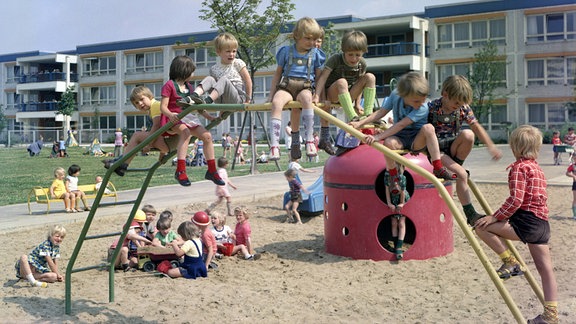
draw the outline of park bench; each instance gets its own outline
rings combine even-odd
[[[51,198],[50,193],[50,188],[44,188],[40,186],[36,186],[32,188],[28,195],[28,206],[29,214],[32,214],[31,203],[35,201],[38,204],[46,204],[47,206],[46,214],[48,214],[50,210],[50,203],[61,202],[63,203],[63,199]],[[79,185],[78,189],[82,191],[86,194],[86,199],[95,199],[97,192],[95,188],[95,184],[91,184],[89,185]],[[112,182],[109,181],[107,188],[111,191],[108,194],[104,193],[101,198],[108,197],[113,197],[116,204],[118,199],[116,189]]]

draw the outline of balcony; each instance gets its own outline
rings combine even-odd
[[[397,43],[381,44],[368,45],[368,51],[365,56],[367,58],[382,57],[389,56],[412,55],[420,55],[420,44],[412,42],[401,42]]]
[[[56,101],[52,101],[50,102],[32,102],[19,104],[19,108],[18,112],[28,112],[49,111],[57,111],[58,109],[58,102]]]
[[[25,83],[49,82],[56,81],[66,81],[66,72],[48,72],[46,73],[39,73],[33,74],[21,75],[19,81],[20,84]],[[70,73],[70,82],[78,82],[78,75],[75,73]]]

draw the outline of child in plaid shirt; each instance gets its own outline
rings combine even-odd
[[[542,144],[542,133],[536,128],[529,125],[523,125],[514,130],[510,137],[510,146],[515,157],[516,161],[507,168],[510,169],[508,179],[510,194],[502,206],[493,215],[489,215],[476,221],[475,226],[477,235],[493,250],[499,255],[503,263],[498,272],[499,276],[504,279],[521,274],[520,264],[507,247],[504,239],[521,241],[527,244],[537,270],[540,275],[543,287],[544,297],[544,312],[527,323],[558,323],[557,292],[557,285],[553,269],[548,243],[550,236],[545,175],[536,161]]]

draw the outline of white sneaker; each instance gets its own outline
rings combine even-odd
[[[272,161],[276,161],[280,159],[280,155],[279,148],[276,146],[272,146],[270,150],[270,153],[268,159]]]

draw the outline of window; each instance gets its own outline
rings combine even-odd
[[[82,105],[94,105],[109,104],[111,105],[116,103],[116,88],[113,84],[113,86],[91,87],[82,87]]]
[[[548,58],[529,60],[526,61],[527,78],[527,86],[542,85],[567,85],[574,84],[576,69],[576,57],[552,57]]]
[[[129,115],[131,116],[126,116],[126,122],[127,122],[126,126],[130,132],[131,131],[135,132],[137,131],[141,131],[143,126],[144,126],[148,129],[150,129],[152,125],[152,122],[148,116],[149,115]]]
[[[528,123],[544,129],[552,128],[557,126],[561,126],[566,123],[572,123],[576,121],[576,116],[572,113],[570,113],[565,104],[559,102],[557,103],[542,103],[528,104]]]
[[[82,117],[82,129],[85,130],[114,130],[117,128],[116,123],[116,116],[112,115],[110,116],[86,116]]]
[[[437,65],[437,78],[436,82],[438,91],[442,88],[442,84],[446,78],[452,75],[462,75],[467,76],[471,68],[471,63],[466,63],[462,64],[455,64]]]
[[[272,76],[264,76],[262,77],[255,77],[254,81],[253,90],[253,98],[257,99],[255,98],[263,99],[267,98],[270,93],[270,88],[272,80]]]
[[[555,13],[536,15],[531,15],[526,17],[527,42],[530,43],[554,41],[569,39],[576,39],[576,11],[571,11],[573,12]]]
[[[493,105],[488,111],[480,116],[476,116],[482,125],[486,125],[488,130],[492,130],[505,129],[508,120],[507,113],[507,109],[506,105]]]
[[[6,93],[6,109],[17,109],[20,103],[21,104],[22,103],[20,97],[20,95],[15,93]]]
[[[116,60],[115,56],[106,56],[108,57],[91,58],[83,59],[83,68],[82,75],[87,76],[108,75],[112,74],[112,75],[116,73]]]
[[[163,52],[151,52],[132,54],[126,54],[126,72],[129,73],[155,72],[163,70]]]
[[[506,40],[505,35],[506,31],[505,26],[505,18],[500,19],[486,20],[467,22],[462,22],[446,24],[442,24],[437,26],[438,43],[437,48],[451,48],[474,47],[480,47],[485,45],[489,40],[498,45],[505,45]]]
[[[213,65],[217,62],[217,57],[211,48],[190,48],[188,49],[181,49],[175,50],[175,55],[181,55],[188,56],[193,59],[195,64],[197,68],[204,68],[209,67]]]
[[[8,66],[6,66],[6,83],[18,83],[20,79],[20,66],[12,65]]]
[[[140,83],[136,84],[132,84],[126,85],[126,91],[127,95],[126,100],[126,104],[131,104],[130,99],[130,95],[135,87],[138,86],[145,86],[149,88],[153,94],[157,99],[161,97],[161,89],[163,85],[162,83]]]

